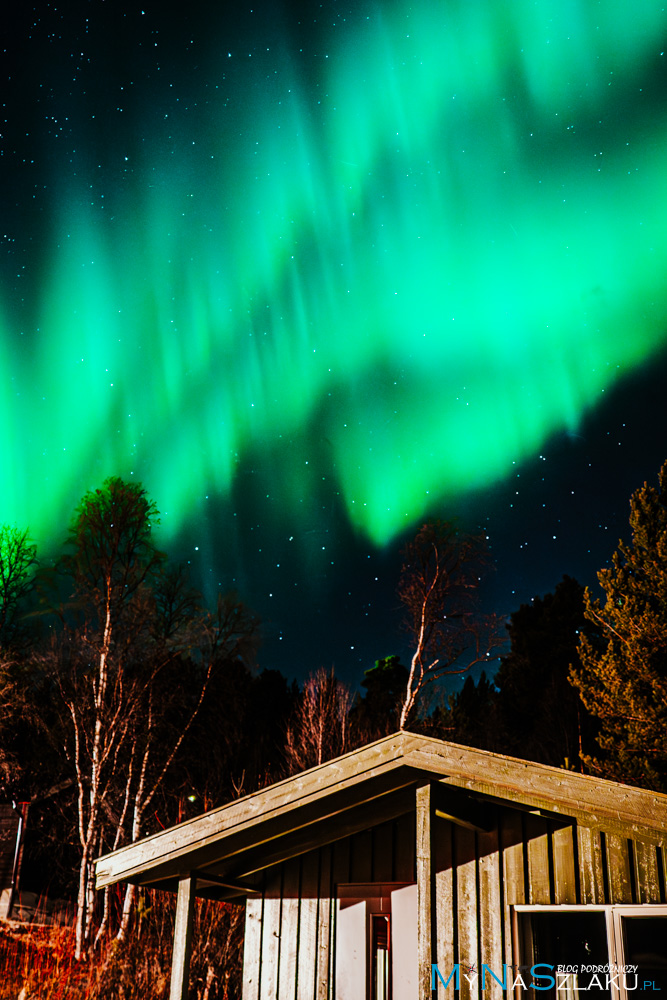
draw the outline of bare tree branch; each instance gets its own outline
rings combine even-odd
[[[480,615],[477,602],[477,590],[481,575],[489,562],[483,538],[460,533],[452,523],[438,521],[424,525],[411,543],[406,546],[398,591],[398,595],[405,609],[404,625],[414,644],[405,696],[400,719],[400,728],[404,729],[425,685],[450,674],[462,673],[478,662],[492,662],[503,640],[502,624],[497,617]]]

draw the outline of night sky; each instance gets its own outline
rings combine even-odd
[[[655,0],[427,0],[396,2],[137,3],[70,0],[62,4],[16,4],[4,32],[0,326],[0,521],[28,526],[44,558],[59,547],[77,499],[111,474],[141,480],[162,512],[157,542],[176,559],[190,562],[195,581],[209,593],[234,587],[265,621],[260,664],[301,677],[323,663],[354,684],[376,658],[398,652],[408,659],[395,593],[402,545],[428,517],[452,518],[488,536],[495,568],[484,588],[484,606],[505,614],[554,587],[565,572],[590,585],[627,529],[628,496],[667,459],[665,388],[667,381],[667,14]]]

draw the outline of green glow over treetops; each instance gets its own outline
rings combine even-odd
[[[667,23],[664,10],[651,0],[511,0],[439,1],[392,7],[320,39],[319,55],[307,60],[284,36],[281,55],[248,62],[228,108],[222,96],[186,113],[184,100],[147,113],[143,140],[110,138],[101,178],[91,151],[88,170],[58,178],[59,193],[37,287],[30,355],[15,352],[18,332],[8,305],[1,312],[0,364],[16,390],[0,396],[0,520],[28,524],[37,539],[62,522],[83,492],[110,474],[140,477],[160,506],[164,534],[174,538],[203,494],[229,495],[240,459],[258,450],[280,452],[281,502],[296,513],[316,464],[334,478],[354,527],[381,546],[430,508],[499,479],[561,429],[573,430],[604,390],[663,346],[666,338],[667,146],[661,42]],[[209,82],[223,80],[227,51],[208,71]],[[310,425],[321,454],[309,455],[302,429]]]

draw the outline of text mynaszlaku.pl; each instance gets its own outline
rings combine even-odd
[[[431,966],[431,990],[437,990],[439,986],[446,988],[450,986],[459,991],[462,977],[471,985],[480,977],[482,990],[497,984],[503,989],[516,988],[569,992],[575,985],[578,991],[601,990],[627,990],[660,991],[654,980],[645,979],[641,984],[637,965],[619,966],[611,965],[577,965],[538,963],[531,966],[513,966],[503,965],[500,975],[489,966],[482,964],[479,974],[474,966],[453,965],[444,975],[436,963]]]

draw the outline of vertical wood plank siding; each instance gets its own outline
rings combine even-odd
[[[654,846],[638,841],[635,846],[636,879],[638,903],[659,903],[661,899],[661,892],[659,880],[658,852]]]
[[[502,890],[500,868],[499,833],[497,829],[490,832],[482,832],[477,834],[479,895],[480,964],[490,967],[497,975],[502,976],[502,967],[505,960],[503,949],[503,921]],[[502,986],[487,974],[483,996],[489,1000],[501,1000],[503,993]],[[485,905],[485,901],[494,901],[489,905]]]
[[[326,846],[317,852],[318,857],[319,877],[319,893],[317,915],[317,962],[316,985],[316,1000],[327,1000],[330,994],[331,970],[333,966],[334,952],[333,944],[332,913],[334,890],[332,883],[332,850],[331,846]]]
[[[608,877],[608,881],[611,898],[609,901],[613,903],[633,903],[633,898],[628,839],[612,832],[606,838]]]
[[[269,872],[264,895],[264,903],[262,917],[262,927],[261,946],[262,950],[260,970],[260,1000],[277,1000],[278,992],[278,977],[280,953],[280,939],[282,875],[282,866]]]
[[[434,890],[434,878],[433,865],[435,837],[434,831],[435,819],[432,797],[432,788],[430,784],[416,789],[416,860],[418,933],[417,938],[418,964],[418,1000],[430,1000],[431,992],[430,985],[435,937],[433,933],[435,929],[434,920],[435,909],[433,896]]]
[[[549,839],[546,820],[540,816],[526,815],[525,820],[525,830],[528,865],[528,903],[533,904],[547,904],[552,902],[551,893],[549,865]]]
[[[504,893],[507,906],[523,904],[527,902],[525,892],[525,874],[523,828],[523,815],[516,811],[505,810],[501,814],[500,821],[501,841],[504,864]]]
[[[455,963],[457,937],[455,931],[455,923],[453,919],[455,894],[452,843],[453,825],[438,822],[435,838],[435,898],[436,921],[436,963],[441,970],[451,969]]]
[[[605,899],[604,894],[604,882],[600,831],[579,825],[577,831],[580,890],[580,903],[585,904],[603,903]]]
[[[457,897],[455,901],[458,930],[458,956],[464,955],[460,995],[461,1000],[478,1000],[479,992],[479,976],[465,978],[470,966],[479,969],[478,956],[478,942],[479,938],[477,917],[478,913],[477,886],[478,872],[477,868],[476,835],[473,830],[456,826],[454,830],[454,862],[456,866],[456,879]],[[436,836],[441,835],[439,830]]]
[[[318,944],[318,902],[319,880],[319,856],[314,852],[303,856],[301,868],[301,880],[298,907],[298,946],[296,992],[297,1000],[312,1000],[318,996],[317,977],[319,949]],[[327,886],[326,893],[327,905],[329,905],[330,893]],[[325,933],[328,941],[328,923]],[[328,958],[328,947],[325,954]]]
[[[303,913],[300,927],[299,915],[300,903],[300,860],[296,858],[286,862],[284,867],[281,911],[279,959],[278,1000],[296,1000],[297,974],[297,956],[300,950],[300,930],[307,931],[307,912]]]
[[[554,902],[558,904],[572,904],[577,902],[576,886],[577,882],[575,871],[575,856],[573,830],[571,826],[566,826],[553,829],[552,839],[554,874]]]
[[[246,904],[243,967],[243,1000],[258,1000],[259,994],[261,951],[263,901],[261,897],[254,896],[247,899]]]
[[[468,984],[463,973],[472,965],[479,973],[483,964],[498,974],[517,960],[512,943],[511,906],[521,904],[666,903],[667,847],[626,835],[632,830],[587,827],[499,806],[496,825],[491,831],[474,830],[433,816],[433,960],[446,976],[458,962],[461,972],[460,1000],[501,1000],[502,989],[487,972],[484,995],[480,993],[481,975]],[[411,814],[307,853],[266,871],[262,896],[247,900],[244,957],[243,1000],[335,1000],[335,922],[337,885],[358,882],[417,882],[415,813]],[[438,983],[437,1000],[454,998],[454,980],[446,990]]]

